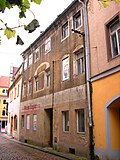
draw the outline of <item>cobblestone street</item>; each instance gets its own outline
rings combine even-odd
[[[28,147],[23,145],[10,140],[11,139],[6,139],[6,138],[0,135],[0,160],[63,160],[66,158],[62,158],[48,153],[43,152],[33,148]]]

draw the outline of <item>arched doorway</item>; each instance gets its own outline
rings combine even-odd
[[[107,149],[106,147],[107,154],[109,157],[107,158],[113,158],[117,160],[120,159],[120,95],[118,95],[114,97],[106,104],[105,108],[106,118],[106,139],[107,139],[106,143],[107,143],[106,145]]]

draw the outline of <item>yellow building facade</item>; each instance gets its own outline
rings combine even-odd
[[[9,77],[5,76],[0,76],[0,132],[7,132],[7,128],[8,114],[8,97],[7,95],[10,82],[10,81]]]
[[[116,160],[120,158],[120,71],[116,72],[111,74],[95,80],[93,78],[92,87],[92,91],[93,91],[92,96],[92,100],[93,106],[92,104],[93,112],[94,132],[95,153],[96,154],[100,157],[108,158],[112,158]]]
[[[96,0],[90,0],[88,14],[89,27],[90,47],[91,72],[92,94],[92,104],[93,126],[93,131],[94,149],[94,153],[102,160],[120,160],[120,3],[110,2],[110,5],[108,7],[104,8],[101,3]]]
[[[8,88],[0,88],[0,132],[6,132],[7,120],[8,116],[7,111],[8,110],[7,101],[8,100],[7,95]]]

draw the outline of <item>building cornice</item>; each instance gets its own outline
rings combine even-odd
[[[100,79],[108,76],[115,73],[120,71],[120,65],[116,66],[107,70],[92,77],[91,78],[91,82],[93,82]]]

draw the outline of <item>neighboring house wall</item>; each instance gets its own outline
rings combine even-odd
[[[22,69],[22,65],[18,70],[14,77],[14,80],[9,89],[9,98],[8,113],[8,135],[10,135],[16,139],[19,140],[19,131],[20,133],[19,129],[20,123],[19,119],[20,120],[19,116],[20,106],[21,90],[22,77],[21,73]]]
[[[120,16],[120,3],[111,2],[109,6],[105,8],[96,0],[91,1],[91,7],[92,13],[89,9],[88,16],[89,14],[89,29],[90,43],[91,63],[92,97],[93,119],[94,124],[94,128],[93,132],[95,147],[95,152],[102,160],[111,159],[120,160]]]
[[[89,152],[89,138],[88,121],[87,117],[88,113],[87,108],[86,85],[85,80],[85,64],[83,42],[83,37],[71,31],[72,28],[76,29],[83,32],[83,12],[79,2],[75,0],[64,12],[60,14],[57,18],[35,42],[25,51],[22,54],[24,61],[24,66],[22,84],[21,112],[20,121],[21,126],[20,131],[20,141],[30,142],[38,144],[42,146],[52,146],[56,149],[60,151],[73,153],[79,155],[88,156]]]
[[[0,132],[7,132],[7,126],[8,112],[8,98],[7,94],[10,82],[10,78],[6,76],[0,76]]]

